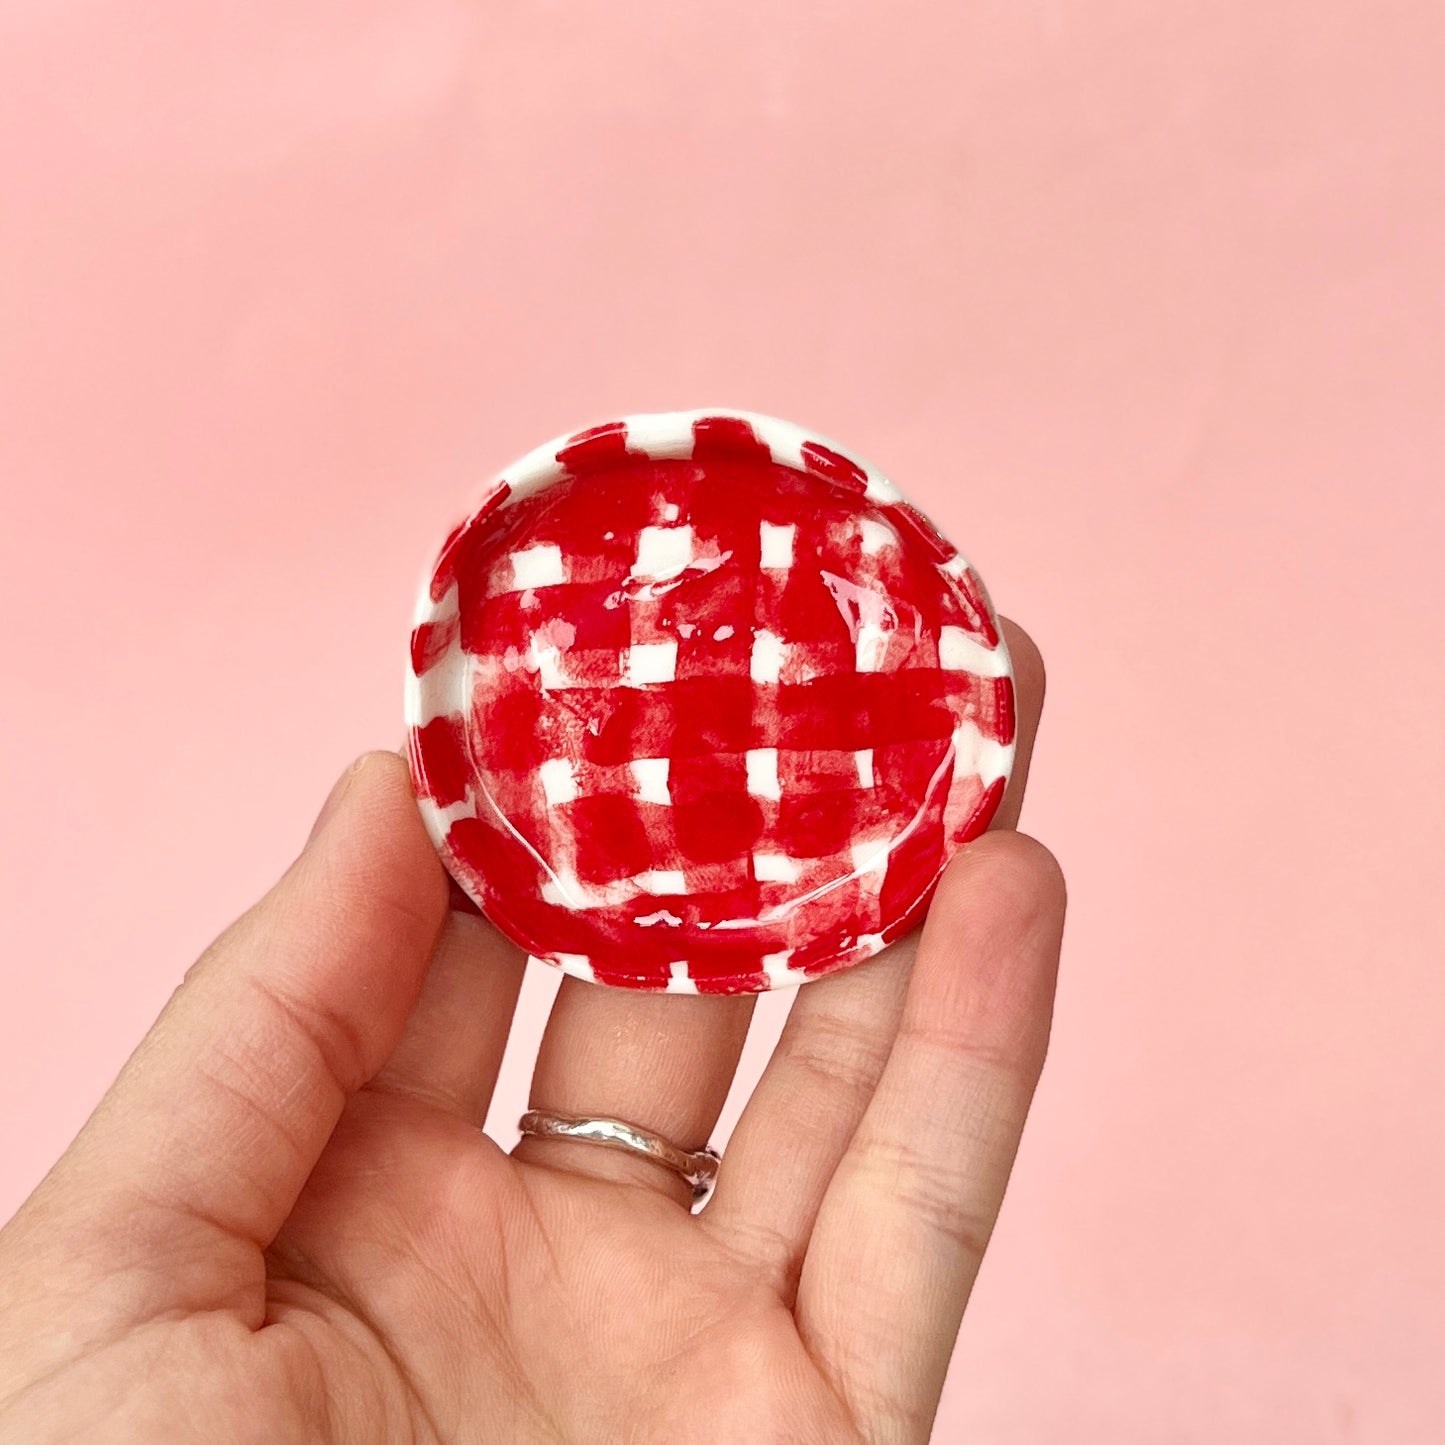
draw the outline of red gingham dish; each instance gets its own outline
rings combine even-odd
[[[534,956],[597,983],[674,992],[748,993],[793,984],[865,960],[917,922],[950,855],[986,827],[1001,798],[1015,752],[1011,662],[982,582],[956,550],[867,462],[786,422],[736,410],[634,416],[551,442],[508,468],[445,543],[419,603],[405,700],[412,771],[425,823],[456,881],[496,925]]]

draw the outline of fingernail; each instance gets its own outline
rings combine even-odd
[[[314,822],[307,840],[308,847],[323,830],[327,822],[335,813],[349,790],[356,773],[361,765],[362,759],[357,759],[343,773],[333,785]]]

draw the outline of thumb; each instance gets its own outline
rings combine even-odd
[[[339,1118],[345,1099],[379,1071],[396,1045],[417,995],[445,915],[447,890],[444,873],[419,819],[404,762],[392,753],[363,756],[337,784],[302,854],[275,888],[215,943],[191,971],[52,1177],[92,1218],[98,1210],[192,1221],[258,1248],[269,1244],[286,1218]]]

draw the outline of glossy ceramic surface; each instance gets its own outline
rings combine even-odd
[[[597,983],[676,992],[750,992],[790,985],[866,959],[916,923],[949,856],[986,827],[1000,801],[1014,755],[1014,707],[1010,661],[982,582],[950,543],[868,463],[786,422],[738,411],[635,416],[549,443],[507,470],[444,545],[419,602],[406,692],[411,764],[425,823],[457,882],[502,930],[535,956]]]

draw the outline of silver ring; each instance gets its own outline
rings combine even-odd
[[[574,1116],[533,1108],[522,1116],[519,1127],[523,1134],[537,1137],[570,1139],[634,1153],[666,1168],[678,1175],[691,1186],[695,1203],[705,1198],[710,1192],[717,1175],[721,1155],[710,1147],[694,1150],[683,1149],[661,1136],[628,1122],[611,1118]]]

